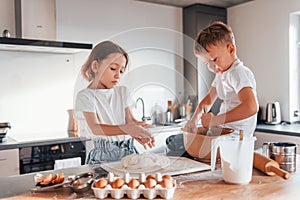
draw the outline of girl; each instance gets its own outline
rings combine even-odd
[[[133,137],[145,147],[154,147],[154,139],[146,129],[149,125],[144,122],[138,122],[133,116],[130,107],[132,105],[128,89],[124,86],[117,86],[118,83],[128,64],[128,54],[122,48],[110,41],[104,41],[94,47],[85,63],[82,67],[82,74],[85,79],[90,82],[87,88],[80,91],[77,95],[75,107],[76,111],[76,115],[79,122],[79,130],[80,136],[84,136],[92,139],[93,146],[87,144],[87,154],[86,163],[89,164],[99,163],[119,160],[123,157],[130,154],[138,153],[133,144]]]

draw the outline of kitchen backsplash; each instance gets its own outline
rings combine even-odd
[[[0,58],[1,67],[0,70],[0,89],[1,93],[0,104],[0,121],[7,121],[11,123],[12,128],[9,132],[8,136],[25,137],[31,138],[40,137],[46,137],[40,135],[47,133],[53,137],[56,132],[58,137],[67,130],[68,114],[66,110],[73,107],[73,100],[74,82],[76,75],[74,64],[74,54],[58,54],[38,53],[5,51],[1,51]]]

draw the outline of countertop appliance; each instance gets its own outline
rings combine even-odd
[[[281,115],[280,106],[279,102],[273,102],[271,103],[267,103],[266,110],[266,124],[277,124],[281,123]]]
[[[5,138],[8,130],[9,128],[10,130],[11,126],[9,122],[1,122],[0,125],[0,143],[2,143],[4,138]]]
[[[68,158],[81,157],[81,164],[83,165],[85,162],[86,151],[85,146],[85,142],[80,141],[76,142],[72,142],[60,143],[48,145],[40,145],[38,144],[34,146],[27,147],[23,147],[19,148],[20,168],[20,174],[22,174],[41,171],[50,170],[54,169],[55,160],[64,159]]]

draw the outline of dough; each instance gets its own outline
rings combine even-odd
[[[138,170],[143,169],[143,170],[150,169],[154,169],[167,167],[170,163],[170,161],[168,157],[164,155],[161,155],[152,153],[144,152],[146,153],[138,154],[132,154],[122,158],[121,162],[124,169],[134,170]]]

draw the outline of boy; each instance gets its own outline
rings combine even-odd
[[[209,90],[205,97],[199,103],[190,121],[186,125],[184,129],[189,131],[196,132],[197,116],[201,114],[201,122],[203,127],[221,126],[234,129],[237,132],[244,130],[244,136],[249,137],[253,135],[256,125],[256,114],[258,110],[258,103],[256,95],[256,84],[254,76],[250,69],[243,65],[243,63],[237,58],[235,42],[233,32],[229,26],[221,22],[214,22],[214,23],[202,30],[195,39],[194,53],[198,57],[206,64],[209,70],[215,73],[215,77]],[[208,112],[215,101],[217,97],[223,100],[218,115],[214,115],[210,112]]]

